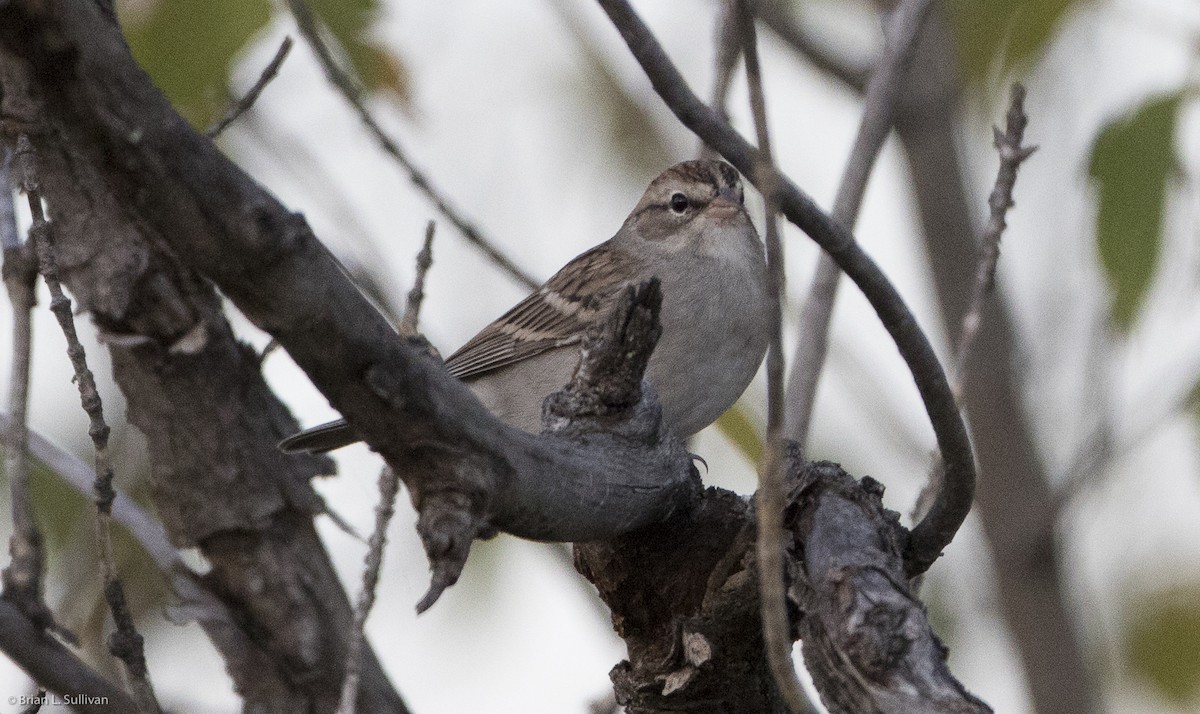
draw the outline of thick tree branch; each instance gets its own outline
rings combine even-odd
[[[809,196],[785,178],[780,176],[779,191],[780,207],[785,216],[816,241],[863,292],[896,344],[912,374],[927,411],[946,464],[947,479],[930,512],[912,531],[906,562],[911,576],[926,570],[952,538],[969,511],[975,487],[975,466],[967,433],[945,375],[928,340],[898,293],[873,261],[857,245],[851,233],[820,210]],[[682,122],[746,175],[753,176],[758,152],[693,93],[640,18],[624,0],[599,0],[660,96]]]
[[[785,711],[765,658],[757,585],[753,512],[746,499],[727,491],[709,488],[695,508],[668,521],[605,543],[575,545],[576,567],[594,584],[612,612],[614,628],[628,645],[628,658],[610,671],[617,700],[631,714],[725,712],[752,714]],[[837,714],[888,712],[986,712],[987,707],[961,688],[945,667],[946,652],[930,629],[922,604],[907,593],[902,554],[904,535],[896,514],[881,507],[882,486],[868,478],[858,484],[833,464],[803,464],[796,445],[789,445],[783,464],[788,480],[788,504],[784,522],[794,628],[789,637],[804,636],[806,661],[827,707]]]
[[[881,507],[882,486],[868,477],[857,483],[836,465],[821,461],[803,466],[794,461],[791,527],[803,550],[803,576],[796,578],[792,594],[804,616],[799,623],[805,658],[824,703],[832,714],[867,714],[899,712],[919,712],[957,714],[991,712],[989,707],[965,690],[945,666],[946,649],[930,629],[924,605],[909,592],[902,555],[904,535],[896,514]]]
[[[64,278],[83,308],[89,311],[110,348],[116,379],[127,399],[129,420],[147,435],[157,510],[175,543],[199,548],[214,566],[202,584],[236,615],[235,625],[188,601],[183,614],[200,620],[221,653],[246,706],[267,712],[328,711],[336,704],[351,613],[348,601],[310,520],[323,506],[305,482],[331,469],[328,459],[283,456],[274,445],[298,425],[263,382],[255,353],[235,340],[215,290],[180,261],[114,178],[127,156],[106,150],[52,98],[59,87],[13,52],[12,37],[21,37],[33,19],[6,5],[0,8],[0,107],[6,127],[28,127],[38,146],[43,186],[56,230]],[[54,18],[72,18],[76,42],[101,44],[128,59],[115,24],[91,3],[65,3],[37,19],[60,28]],[[365,654],[360,711],[405,711],[372,652]],[[68,66],[79,56],[43,50],[34,53],[51,65]],[[139,134],[127,128],[145,120],[134,110],[132,123],[115,118],[120,136],[136,145]],[[160,175],[157,186],[140,193],[143,201],[163,191],[175,195]],[[61,30],[42,27],[56,49],[63,49]],[[116,79],[101,95],[129,83]],[[173,174],[190,173],[195,167],[184,164]],[[92,109],[104,115],[104,99]],[[173,127],[186,127],[176,116]]]

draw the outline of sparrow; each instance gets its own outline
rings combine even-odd
[[[766,350],[770,332],[769,292],[764,247],[745,208],[742,183],[736,170],[720,160],[692,160],[673,165],[653,180],[618,232],[610,239],[574,258],[538,289],[476,335],[444,362],[451,374],[465,382],[492,413],[507,424],[534,433],[541,432],[543,399],[569,382],[580,359],[580,345],[589,328],[606,318],[625,286],[638,285],[656,275],[662,287],[661,336],[644,374],[657,392],[666,426],[685,439],[713,422],[738,399],[756,373]],[[279,443],[285,452],[326,452],[361,440],[347,421],[339,420],[305,430]]]

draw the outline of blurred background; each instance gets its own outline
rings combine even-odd
[[[982,225],[997,164],[991,126],[1002,123],[1012,80],[1029,86],[1027,142],[1041,147],[1021,169],[997,275],[1005,312],[990,314],[968,384],[1008,381],[977,393],[1012,412],[999,424],[991,412],[971,412],[974,429],[1000,435],[984,462],[980,506],[929,575],[923,594],[956,676],[998,711],[1200,712],[1200,242],[1198,236],[1200,5],[1186,0],[947,0],[937,27],[954,46],[923,66],[939,92],[907,116],[909,133],[886,144],[868,190],[855,234],[895,283],[944,357],[958,329],[934,279],[944,252],[928,229],[939,202],[958,191],[976,226]],[[651,179],[668,164],[697,155],[698,142],[668,114],[597,5],[569,0],[348,0],[310,3],[369,92],[369,107],[437,187],[517,264],[541,281],[577,254],[612,235]],[[527,292],[466,242],[382,151],[326,79],[285,8],[265,0],[117,0],[134,54],[190,121],[204,129],[253,84],[287,34],[298,43],[250,112],[220,135],[221,149],[308,221],[380,308],[395,315],[411,282],[426,222],[438,224],[421,323],[426,336],[447,355]],[[625,655],[601,604],[573,569],[567,548],[500,537],[476,544],[461,581],[420,619],[413,611],[429,577],[407,502],[401,497],[368,638],[414,712],[583,712],[610,692],[607,671]],[[814,52],[848,71],[871,66],[883,46],[878,6],[865,0],[791,0],[767,3],[774,20],[759,32],[777,163],[824,207],[831,204],[859,119],[862,98],[852,73],[823,70]],[[849,284],[838,295],[828,364],[818,394],[811,454],[885,482],[887,506],[907,515],[928,473],[934,440],[907,370],[862,296]],[[219,658],[196,625],[176,626],[163,615],[171,600],[146,558],[125,538],[121,562],[147,641],[151,675],[165,707],[186,712],[232,712],[239,708]],[[34,495],[51,547],[49,600],[65,624],[90,639],[106,625],[85,501],[47,471],[37,471]],[[90,445],[60,333],[46,309],[36,314],[31,427],[89,461]],[[698,95],[710,95],[720,3],[715,0],[634,2]],[[762,374],[733,412],[692,444],[709,464],[705,482],[751,494],[765,417]],[[114,431],[119,485],[149,507],[146,444],[123,420],[123,405],[89,323],[80,322]],[[371,528],[380,460],[357,445],[335,453],[340,475],[317,484],[331,507],[363,533]],[[263,366],[272,385],[306,427],[337,416],[281,350]],[[790,225],[784,229],[790,321],[805,297],[818,251]],[[321,519],[322,533],[349,590],[356,594],[365,546]],[[728,100],[733,123],[752,137],[744,80],[738,72]],[[949,147],[961,174],[937,174],[955,185],[930,185],[930,156]],[[16,666],[0,657],[0,693],[21,694],[32,686]],[[268,338],[234,314],[243,338],[261,350]],[[1030,555],[1020,532],[1044,535],[1049,554]],[[10,346],[0,341],[0,386],[7,387]],[[919,141],[935,123],[946,140],[933,149]],[[0,334],[11,334],[11,305],[0,306]]]

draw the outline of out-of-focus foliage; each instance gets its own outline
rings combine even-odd
[[[754,421],[747,413],[743,406],[736,404],[728,410],[715,422],[716,426],[725,437],[731,441],[741,454],[745,456],[750,462],[756,464],[760,463],[764,449],[764,445]]]
[[[1026,64],[1037,57],[1052,36],[1062,17],[1074,0],[949,0],[946,5],[957,40],[961,65],[969,80],[976,81],[986,78],[999,61],[1001,70],[1006,70]]]
[[[37,519],[48,549],[52,551],[61,549],[84,519],[94,518],[94,507],[77,491],[35,459],[31,459],[29,483]]]
[[[358,77],[366,88],[391,92],[403,107],[409,104],[411,81],[407,69],[398,56],[371,37],[371,29],[378,15],[380,4],[379,0],[309,0],[309,6],[338,40]]]
[[[1137,606],[1136,615],[1128,624],[1125,635],[1127,664],[1132,671],[1151,682],[1158,692],[1173,703],[1182,707],[1195,703],[1200,694],[1200,581],[1192,584],[1152,594],[1140,600]]]
[[[1151,99],[1129,116],[1106,127],[1093,144],[1089,171],[1099,186],[1099,203],[1097,245],[1102,264],[1114,293],[1111,315],[1113,323],[1122,330],[1126,330],[1135,318],[1154,273],[1160,251],[1163,216],[1168,180],[1176,166],[1174,136],[1182,95],[1174,93]]]
[[[245,45],[270,19],[272,10],[269,0],[159,0],[137,2],[125,0],[117,5],[122,26],[134,55],[184,117],[201,130],[222,114],[228,101],[227,83],[233,59]]]
[[[604,131],[603,144],[614,148],[614,157],[619,159],[630,175],[653,175],[676,159],[669,151],[666,137],[640,96],[633,94],[614,72],[607,53],[595,43],[580,15],[579,8],[569,0],[556,0],[550,4],[567,27],[585,61],[582,77],[573,73],[565,78],[567,84],[563,91],[577,93],[596,113],[598,127]]]
[[[177,108],[196,127],[202,130],[223,114],[230,100],[228,78],[235,58],[272,18],[273,4],[264,0],[120,0],[117,13],[135,57]],[[313,0],[311,8],[338,41],[366,89],[390,91],[402,104],[408,102],[410,85],[406,69],[400,59],[370,37],[371,27],[378,12],[379,0],[352,0],[348,2]]]

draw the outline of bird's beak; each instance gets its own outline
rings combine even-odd
[[[743,204],[739,201],[736,190],[731,187],[725,187],[708,203],[708,211],[720,217],[732,217],[744,211]]]

